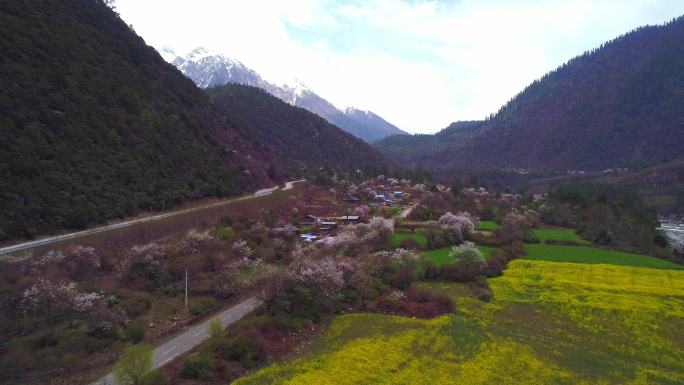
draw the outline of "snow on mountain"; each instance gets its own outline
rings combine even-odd
[[[343,110],[343,111],[346,115],[359,114],[363,114],[367,116],[371,114],[372,114],[372,112],[367,110],[364,110],[353,107],[345,107]]]
[[[172,48],[168,47],[163,47],[159,52],[158,50],[159,53],[166,62],[171,63],[175,60],[178,56]]]
[[[304,108],[322,117],[342,129],[367,142],[372,142],[394,134],[407,134],[368,110],[364,119],[355,112],[344,112],[335,107],[332,103],[321,97],[300,81],[296,80],[290,85],[286,84],[279,86],[264,80],[259,74],[247,67],[239,61],[201,47],[192,51],[184,57],[177,57],[171,61],[178,69],[202,88],[206,88],[223,85],[229,83],[236,83],[261,88],[289,104]],[[171,51],[160,54],[165,57],[171,57]]]
[[[312,92],[310,88],[298,79],[295,79],[294,84],[290,86],[290,85],[285,84],[283,87],[289,88],[294,95],[298,97],[301,97],[307,93],[311,93]]]
[[[381,117],[370,111],[358,109],[354,107],[346,107],[343,112],[347,117],[373,129],[373,131],[378,135],[378,140],[391,135],[407,135],[408,133],[400,129],[394,125],[388,122]]]
[[[204,48],[197,48],[184,57],[179,57],[171,62],[197,84],[200,88],[207,88],[222,85],[228,83],[236,83],[254,86],[266,89],[270,85],[266,82],[255,72],[248,68],[238,61],[218,54],[210,51]]]
[[[191,51],[187,56],[187,60],[198,62],[208,57],[212,57],[213,56],[217,57],[222,56],[216,52],[213,52],[208,49],[204,47],[199,47]]]
[[[314,93],[311,89],[298,79],[294,79],[293,84],[284,84],[280,87],[274,86],[280,89],[272,93],[291,105],[298,105],[297,102],[305,98],[309,95]]]

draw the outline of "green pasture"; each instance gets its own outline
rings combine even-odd
[[[655,268],[668,269],[681,269],[682,266],[663,260],[649,256],[604,249],[581,246],[567,246],[543,244],[527,244],[524,246],[527,254],[524,259],[558,262],[586,263],[595,264],[607,264]]]
[[[450,256],[453,246],[427,251],[422,252],[423,256],[431,260],[433,264],[438,265],[438,266],[452,262],[452,257]],[[478,248],[486,259],[488,259],[492,252],[494,248],[486,246],[478,245]]]
[[[421,248],[425,248],[427,245],[427,238],[424,233],[416,232],[414,233],[396,233],[392,235],[391,242],[392,247],[397,248],[400,246],[401,241],[408,239],[414,239]]]
[[[573,230],[567,229],[568,230],[562,229],[561,230],[555,229],[536,229],[535,233],[537,237],[541,242],[545,242],[549,240],[560,241],[571,241],[576,243],[585,244],[589,243],[578,236]]]
[[[480,221],[480,223],[478,227],[478,229],[483,230],[492,230],[496,229],[500,227],[500,225],[493,221]]]

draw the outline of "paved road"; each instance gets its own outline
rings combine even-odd
[[[208,331],[211,321],[215,318],[219,318],[224,327],[234,323],[253,311],[263,303],[255,297],[251,297],[236,305],[220,313],[213,318],[191,327],[186,331],[163,344],[155,348],[153,355],[153,366],[157,368],[162,366],[198,345],[208,338]],[[116,380],[112,372],[107,375],[91,385],[116,385]]]
[[[251,195],[196,207],[147,217],[95,228],[67,234],[49,237],[27,242],[6,247],[0,249],[0,256],[6,254],[56,242],[80,237],[108,231],[141,223],[160,220],[166,218],[209,208],[222,206],[233,202],[251,199],[268,195],[279,188],[275,187],[260,190]],[[294,184],[305,180],[300,180],[296,181],[291,181],[287,182],[283,190],[288,190],[293,188]]]
[[[400,214],[400,218],[407,218],[413,210],[418,204],[419,203],[416,203],[406,209]]]

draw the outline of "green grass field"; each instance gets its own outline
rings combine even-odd
[[[452,249],[452,246],[423,252],[422,255],[430,259],[432,263],[439,266],[445,264],[452,262],[451,256],[449,255]],[[493,249],[492,247],[477,245],[478,248],[486,259],[488,259]]]
[[[427,238],[423,233],[418,232],[416,233],[396,233],[392,235],[391,242],[391,246],[396,248],[400,246],[401,241],[405,239],[410,239],[408,238],[414,239],[421,248],[425,248],[427,245]]]
[[[589,243],[578,236],[573,230],[558,230],[540,229],[536,229],[535,233],[538,239],[542,242],[546,242],[547,240],[572,241],[578,243],[586,244]]]
[[[666,269],[680,269],[683,267],[671,262],[648,256],[603,249],[581,246],[566,246],[542,244],[526,244],[525,249],[527,253],[524,259],[541,260],[559,262],[624,265],[628,266],[647,267]]]
[[[480,226],[479,224],[478,229],[483,230],[492,230],[496,229],[500,227],[500,225],[493,221],[480,221]]]
[[[420,283],[422,287],[450,295],[456,304],[456,312],[429,320],[425,320],[378,314],[349,314],[335,317],[325,334],[303,355],[269,366],[235,382],[239,385],[274,384],[448,384],[483,385],[488,384],[577,385],[642,385],[653,384],[668,385],[684,383],[684,271],[605,265],[596,265],[517,260],[512,262],[502,277],[489,280],[495,296],[493,302],[485,303],[472,297],[465,285],[452,283]]]

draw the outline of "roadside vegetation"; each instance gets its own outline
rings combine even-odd
[[[74,244],[61,249],[25,254],[17,258],[3,258],[0,262],[0,335],[3,342],[0,348],[0,383],[45,384],[52,379],[76,384],[87,383],[118,359],[120,351],[128,344],[154,343],[247,292],[264,277],[267,263],[280,264],[286,252],[293,247],[294,239],[274,239],[269,237],[266,225],[275,226],[278,221],[288,221],[291,217],[291,207],[297,195],[307,192],[296,188],[258,199],[255,203],[246,201],[230,206],[232,216],[194,230],[169,233],[162,238],[137,243],[143,234],[132,234],[130,239],[112,238],[109,243],[100,239],[97,248],[89,245]],[[188,309],[184,305],[184,283],[186,270],[190,278]],[[165,224],[166,231],[176,231],[177,225]],[[264,264],[252,264],[250,260],[258,257]],[[245,248],[237,250],[234,245],[244,243]],[[145,234],[158,234],[156,227]],[[202,223],[191,214],[195,223]]]

